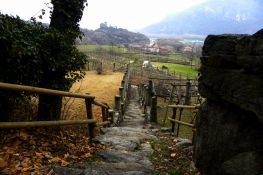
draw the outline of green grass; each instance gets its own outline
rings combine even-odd
[[[180,60],[189,59],[185,56],[180,54],[171,54],[164,57],[170,58],[176,60]]]
[[[192,68],[190,67],[192,66],[184,65],[170,63],[166,63],[152,62],[152,65],[156,66],[160,68],[163,66],[169,67],[168,68],[170,72],[175,72],[180,74],[184,77],[190,77],[188,78],[193,77],[191,78],[196,77],[197,77],[198,73],[198,71]]]
[[[86,53],[89,52],[111,52],[109,51],[121,53],[127,52],[127,48],[121,48],[117,46],[109,45],[89,45],[85,44],[87,45],[77,45],[77,47],[81,53],[82,52]]]
[[[154,61],[155,59],[155,61],[159,60],[158,61],[166,60],[170,59],[169,60],[186,61],[189,61],[189,58],[184,55],[178,54],[161,55],[156,54],[145,54],[142,56],[146,59],[148,59]]]
[[[166,110],[167,110],[166,106],[168,102],[164,102],[164,99],[160,98],[158,98],[157,116],[157,122],[160,126],[171,128],[172,124],[171,121],[168,120],[168,117],[172,118],[173,113],[172,108],[168,108],[167,116],[166,121],[164,126],[163,125],[163,121],[165,117]],[[179,137],[183,138],[192,139],[193,135],[192,129],[190,127],[182,125],[180,125],[179,132]],[[191,123],[195,114],[194,115],[193,110],[185,109],[182,112],[182,116],[181,121],[189,123]],[[176,115],[176,119],[179,119],[179,110],[177,110]],[[175,127],[175,133],[176,133],[178,126],[178,124],[176,124]]]

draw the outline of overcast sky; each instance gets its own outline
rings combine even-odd
[[[100,23],[104,22],[108,22],[111,26],[116,26],[119,28],[125,28],[131,30],[139,29],[151,24],[155,23],[166,17],[167,15],[179,12],[192,6],[209,0],[88,0],[88,7],[85,8],[83,16],[79,26],[90,29],[94,29],[98,28]],[[46,3],[50,3],[50,0],[0,0],[0,12],[4,14],[18,15],[25,20],[29,20],[33,16],[37,17],[40,13],[41,9],[45,8],[47,12],[49,11],[45,4]],[[43,22],[49,23],[49,13],[47,13],[42,21]]]

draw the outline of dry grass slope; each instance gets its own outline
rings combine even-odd
[[[123,76],[123,74],[119,72],[106,72],[102,74],[98,75],[95,71],[88,71],[90,72],[86,72],[86,74],[84,78],[80,81],[74,84],[70,91],[72,92],[83,93],[88,93],[93,96],[95,96],[97,101],[106,102],[109,106],[113,107],[114,105],[114,98],[116,94],[117,96],[120,87]],[[85,103],[83,99],[65,98],[64,101],[63,112],[63,116],[61,116],[65,119],[86,119],[86,116]],[[94,110],[94,114],[96,118],[96,119],[100,119],[100,108],[95,107]]]

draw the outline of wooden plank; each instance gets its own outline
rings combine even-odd
[[[22,122],[0,122],[0,128],[21,128],[34,127],[38,127],[55,126],[72,125],[78,125],[87,124],[96,123],[96,120],[92,119],[87,119],[89,120],[67,120],[49,121],[40,121]]]
[[[188,86],[185,84],[175,84],[171,83],[172,86]],[[193,84],[192,86],[199,86],[194,84]]]
[[[168,120],[181,124],[189,127],[194,127],[194,124],[192,124],[184,122],[174,119],[173,119],[169,117]]]
[[[163,78],[153,77],[149,77],[149,79],[153,79],[162,80],[167,80],[180,81],[186,81],[189,80],[194,81],[197,79],[190,79],[184,78],[186,79],[176,78]]]
[[[197,109],[201,106],[197,105],[196,106],[190,105],[168,105],[168,107],[173,108],[177,108],[190,109]]]
[[[71,97],[80,98],[94,98],[93,96],[85,95],[87,94],[82,94],[67,92],[58,90],[54,90],[43,88],[35,87],[31,86],[19,85],[7,83],[4,83],[0,82],[0,89],[13,90],[18,91],[22,91],[35,93],[42,94],[54,95],[61,96]]]
[[[109,109],[109,106],[103,103],[99,102],[95,100],[93,102],[94,106],[95,105],[106,108],[107,109]]]
[[[110,121],[103,121],[105,122],[96,123],[96,127],[98,127],[108,125],[110,124]]]

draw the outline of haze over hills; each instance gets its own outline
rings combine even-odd
[[[219,0],[217,1],[213,0],[208,1],[208,2],[195,6],[184,11],[180,13],[168,16],[167,18],[157,23],[138,31],[145,34],[162,35],[175,35],[190,34],[197,35],[220,34],[252,34],[263,28],[263,0]]]

